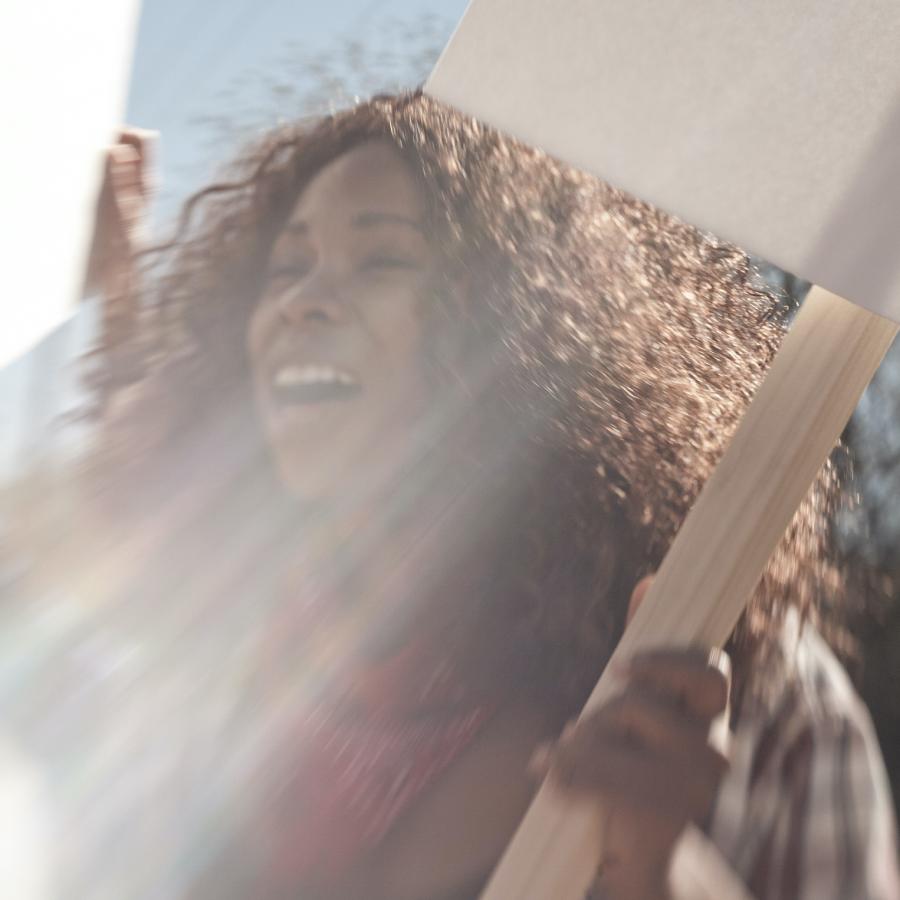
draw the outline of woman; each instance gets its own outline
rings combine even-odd
[[[475,896],[528,805],[538,775],[549,772],[559,789],[602,797],[615,813],[596,893],[611,898],[666,897],[668,861],[687,822],[703,826],[732,870],[757,897],[889,897],[894,889],[892,815],[868,717],[815,629],[823,600],[839,602],[843,581],[827,556],[825,519],[839,491],[833,464],[826,466],[774,556],[728,647],[735,677],[723,655],[666,647],[630,663],[622,696],[552,743],[577,711],[603,667],[654,570],[758,383],[782,333],[771,297],[755,286],[744,254],[415,93],[376,99],[318,122],[277,130],[249,152],[230,180],[200,193],[144,293],[128,271],[115,273],[94,382],[104,432],[90,477],[112,541],[99,576],[92,564],[91,661],[113,657],[89,706],[97,724],[74,728],[84,760],[115,744],[79,792],[59,788],[74,825],[104,819],[90,841],[120,848],[99,865],[75,836],[60,871],[80,870],[86,897],[104,877],[169,896],[442,898]],[[56,701],[44,712],[29,704],[23,734],[58,732]],[[730,686],[731,754],[708,741],[711,723],[727,710]],[[139,152],[118,165],[120,197],[140,170]]]

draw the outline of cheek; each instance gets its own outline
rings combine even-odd
[[[274,302],[261,300],[251,314],[248,325],[245,343],[248,356],[254,373],[256,372],[264,350],[268,343],[270,337],[277,325],[278,317]]]
[[[424,325],[419,299],[412,297],[402,297],[381,309],[376,309],[369,319],[369,329],[382,361],[385,372],[390,374],[392,379],[417,379],[420,374],[421,358],[425,340]]]

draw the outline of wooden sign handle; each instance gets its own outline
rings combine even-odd
[[[625,660],[637,651],[659,645],[722,645],[731,633],[766,564],[896,334],[899,326],[818,287],[812,288],[723,457],[687,517],[644,600],[612,657]],[[602,813],[597,804],[567,802],[545,782],[538,793],[482,895],[483,900],[581,900],[592,883],[603,853]],[[610,699],[618,686],[607,668],[585,706],[585,712]]]

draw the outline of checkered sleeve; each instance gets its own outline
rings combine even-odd
[[[748,879],[753,896],[767,900],[900,900],[900,879],[897,872],[897,841],[891,795],[878,745],[868,714],[857,697],[844,697],[839,715],[833,707],[809,718],[797,711],[796,716],[805,720],[779,758],[781,764],[760,775],[748,801],[753,806],[753,793],[779,797],[777,809],[763,840]]]
[[[896,864],[896,839],[888,785],[870,723],[857,711],[856,715],[824,723],[809,732],[804,744],[804,753],[808,758],[804,775],[794,777],[794,790],[784,812],[787,823],[774,856],[782,856],[782,864],[773,868],[772,875],[782,883],[779,895],[820,900],[851,898],[862,900],[900,900],[900,892]],[[788,895],[793,880],[797,891]]]

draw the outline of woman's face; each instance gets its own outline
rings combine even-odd
[[[323,168],[304,189],[273,249],[260,302],[252,317],[248,339],[257,402],[280,475],[292,492],[302,500],[325,501],[388,476],[403,458],[428,399],[421,370],[422,326],[420,307],[425,287],[435,269],[435,253],[424,231],[425,198],[403,159],[389,143],[373,140],[347,152]]]

